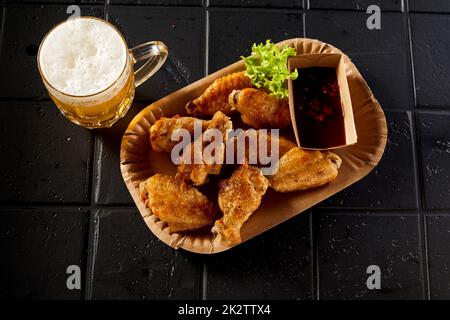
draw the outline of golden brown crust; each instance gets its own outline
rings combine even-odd
[[[289,127],[291,123],[290,117],[289,104],[287,99],[279,99],[265,92],[265,91],[252,88],[248,88],[240,90],[233,90],[229,97],[229,103],[232,107],[236,108],[241,115],[242,121],[253,128],[278,128],[280,129]]]
[[[205,148],[209,143],[202,134],[198,139],[204,143],[193,142],[185,149],[191,151],[190,163],[182,159],[181,163],[177,168],[176,178],[186,181],[191,181],[194,185],[199,186],[205,184],[208,180],[208,175],[219,175],[224,162],[225,149],[225,145],[224,143],[220,146],[218,152],[221,154],[217,155],[219,161],[216,163],[211,163],[207,161],[203,152]],[[228,130],[232,129],[232,123],[229,117],[219,111],[214,114],[214,115],[209,124],[207,129],[219,129],[223,138],[223,143],[227,138]],[[200,159],[201,163],[195,163],[194,158]]]
[[[268,176],[271,188],[278,192],[288,192],[308,189],[324,185],[334,180],[337,176],[340,165],[342,160],[334,153],[327,151],[328,152],[306,150],[296,147],[287,152],[280,160],[278,170],[276,174],[272,176]]]
[[[258,168],[244,164],[235,170],[230,178],[220,182],[218,200],[219,206],[224,215],[221,219],[216,221],[211,231],[217,235],[220,241],[228,245],[233,245],[241,242],[240,230],[242,226],[248,219],[255,210],[260,206],[262,198],[268,187],[268,181]]]
[[[251,81],[248,77],[244,75],[244,72],[236,72],[217,79],[209,86],[201,96],[194,100],[187,103],[185,107],[188,114],[196,116],[212,116],[215,112],[220,111],[227,115],[233,113],[234,109],[229,105],[228,100],[229,94],[235,89],[240,89],[247,88],[252,86]]]
[[[194,123],[201,120],[203,132],[207,127],[211,121],[202,120],[192,117],[181,117],[177,115],[171,118],[163,117],[159,119],[151,126],[150,131],[150,142],[153,150],[159,152],[165,152],[170,153],[171,151],[178,142],[179,141],[171,141],[171,137],[173,132],[178,129],[184,129],[188,130],[192,137],[194,133]]]
[[[260,156],[260,139],[266,143],[267,149],[266,157],[271,157],[273,149],[276,147],[275,141],[278,143],[278,152],[279,154],[277,160],[285,154],[291,149],[297,146],[294,142],[283,136],[275,136],[270,133],[270,130],[267,131],[250,129],[242,132],[236,137],[231,138],[226,148],[234,148],[234,155],[235,163],[238,163],[238,147],[245,149],[240,151],[250,165],[261,166]],[[250,139],[256,140],[255,147],[250,148]],[[257,159],[257,163],[250,163],[250,159]],[[242,142],[238,143],[239,140],[243,141],[245,138],[245,146]]]
[[[211,224],[215,219],[217,210],[212,202],[204,195],[194,187],[173,177],[162,174],[156,174],[140,184],[140,192],[141,198],[150,210],[163,221],[167,222],[171,232],[178,232],[198,229]]]

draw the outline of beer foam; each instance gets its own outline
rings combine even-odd
[[[97,93],[107,88],[118,79],[127,61],[127,48],[119,33],[110,25],[100,20],[88,18],[75,18],[63,23],[52,30],[45,39],[41,47],[39,60],[42,73],[49,83],[56,89],[64,93],[80,96]]]

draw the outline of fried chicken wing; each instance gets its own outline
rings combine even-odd
[[[240,232],[242,225],[246,222],[253,212],[257,210],[261,203],[262,197],[268,189],[268,181],[258,168],[244,164],[235,170],[230,178],[220,182],[219,187],[218,203],[220,208],[223,213],[223,217],[215,222],[214,226],[211,231],[216,234],[221,242],[228,245],[233,245],[241,242]]]
[[[252,165],[261,166],[262,164],[261,158],[263,154],[268,157],[271,157],[273,151],[278,147],[278,158],[280,158],[291,149],[296,147],[296,144],[284,136],[276,135],[271,134],[270,130],[258,130],[250,129],[242,132],[237,136],[231,138],[227,144],[227,153],[229,148],[234,148],[233,155],[236,163],[243,163],[244,159]],[[267,149],[263,150],[261,142],[264,141]],[[251,144],[250,141],[254,141]]]
[[[224,162],[225,152],[225,143],[228,137],[229,131],[232,127],[232,123],[229,117],[219,111],[214,114],[214,115],[206,131],[186,148],[182,156],[181,163],[177,168],[176,178],[186,181],[191,181],[197,186],[205,184],[208,180],[208,175],[219,175]],[[206,148],[208,148],[211,143],[218,143],[215,141],[208,141],[211,140],[205,136],[212,132],[208,129],[216,129],[220,131],[222,141],[214,148],[214,152],[204,152]],[[188,151],[188,155],[184,153]]]
[[[270,182],[270,186],[276,191],[281,192],[288,192],[300,190],[304,190],[324,185],[332,181],[337,177],[338,171],[342,161],[338,155],[328,151],[326,152],[306,150],[296,147],[287,152],[280,160],[277,173],[272,176],[267,176]]]
[[[228,98],[232,90],[252,87],[251,81],[248,77],[244,75],[244,72],[237,72],[232,74],[227,75],[216,80],[207,88],[201,96],[194,100],[187,103],[185,107],[189,115],[200,116],[211,116],[215,114],[215,112],[220,111],[227,115],[231,114],[235,110],[228,104]]]
[[[240,90],[233,90],[229,96],[229,103],[231,107],[237,109],[241,116],[242,121],[251,127],[259,129],[262,128],[288,128],[291,124],[288,99],[279,99],[269,94],[264,91],[253,88],[247,88]]]
[[[202,131],[206,130],[210,122],[211,121],[201,120],[196,118],[190,117],[181,117],[178,115],[171,118],[162,117],[153,124],[150,129],[150,139],[151,145],[153,150],[159,152],[166,152],[170,153],[173,148],[179,141],[171,141],[172,133],[176,130],[180,129],[184,129],[188,130],[192,137],[194,133],[194,124],[197,120],[201,123],[202,127]]]
[[[141,198],[149,209],[163,221],[167,222],[171,232],[177,232],[193,230],[212,224],[216,217],[217,209],[209,199],[194,187],[184,182],[167,175],[160,174],[156,174],[140,184],[140,192]]]

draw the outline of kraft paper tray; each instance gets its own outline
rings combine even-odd
[[[348,57],[344,55],[346,71],[351,97],[358,140],[356,144],[335,150],[343,161],[337,179],[326,186],[305,191],[281,194],[269,189],[263,198],[261,206],[244,225],[241,232],[242,243],[295,216],[366,176],[378,163],[383,155],[387,138],[387,128],[385,116],[378,102],[355,66]],[[120,154],[120,163],[122,175],[128,189],[149,229],[163,242],[176,249],[180,248],[197,253],[208,254],[217,253],[229,249],[214,240],[209,230],[189,233],[169,233],[167,224],[157,218],[142,202],[139,195],[139,183],[156,173],[175,174],[176,170],[170,159],[170,155],[152,152],[149,140],[149,127],[161,116],[185,115],[184,107],[187,102],[197,97],[216,79],[227,74],[245,69],[243,62],[239,61],[169,95],[155,102],[140,112],[130,123],[123,137]],[[279,45],[287,45],[295,47],[298,54],[311,53],[336,53],[343,54],[339,49],[317,40],[302,38],[296,38],[283,41]]]

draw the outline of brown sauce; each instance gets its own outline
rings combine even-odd
[[[300,146],[307,148],[330,148],[336,146],[344,145],[346,140],[343,114],[339,89],[336,72],[334,68],[328,67],[310,67],[298,69],[298,79],[293,81],[294,106],[295,110],[297,129],[299,134]]]

